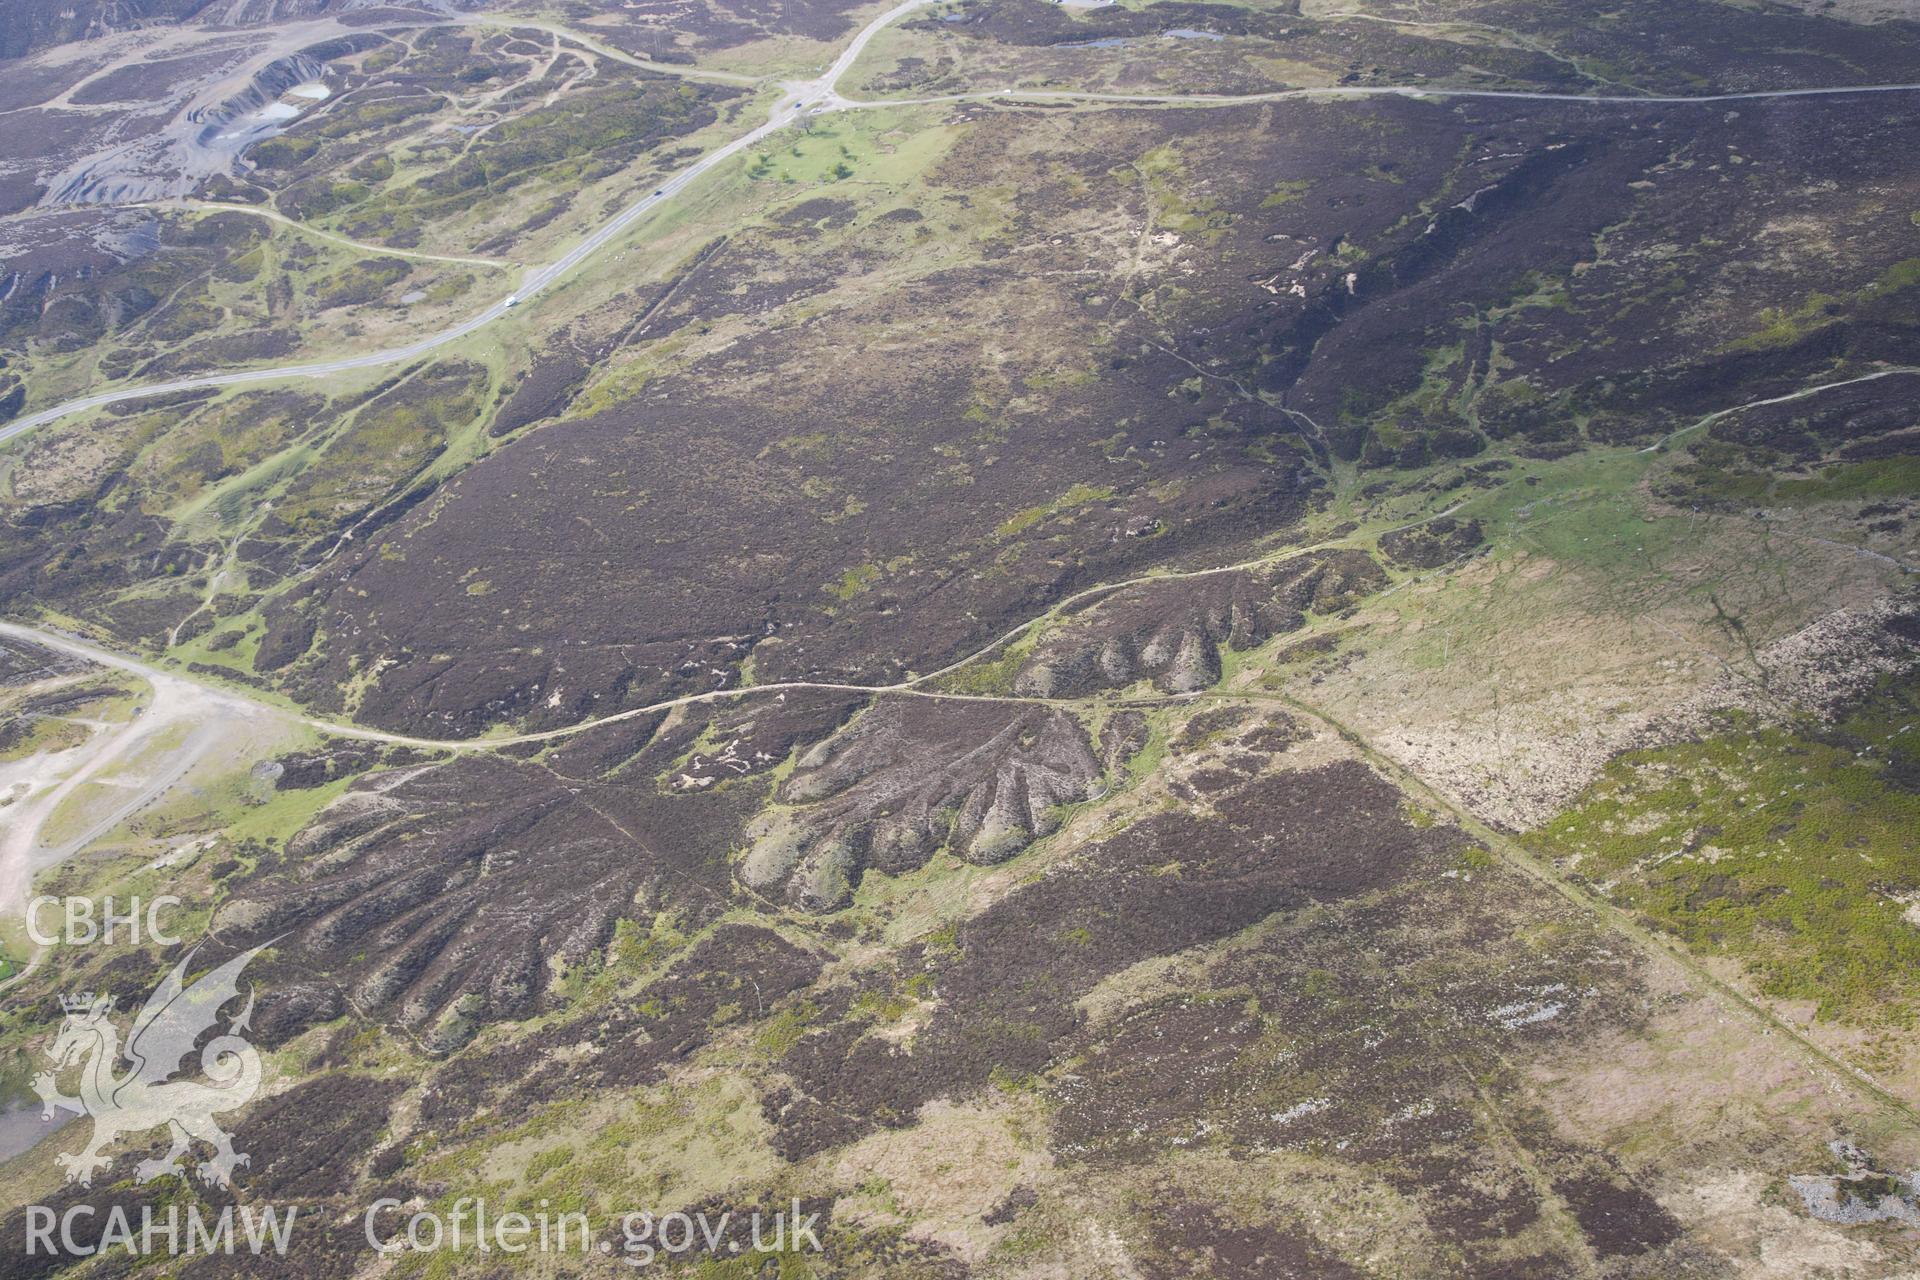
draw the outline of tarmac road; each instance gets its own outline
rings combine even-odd
[[[527,272],[519,289],[457,325],[406,345],[335,360],[274,366],[225,374],[205,375],[78,398],[31,413],[0,428],[0,444],[69,415],[129,400],[299,378],[315,378],[409,362],[456,341],[504,316],[512,307],[546,290],[641,219],[678,196],[707,172],[794,122],[801,103],[820,111],[992,101],[1075,101],[1121,105],[1206,107],[1317,98],[1411,97],[1504,99],[1605,105],[1698,104],[1920,91],[1920,83],[1759,91],[1697,96],[1562,95],[1524,91],[1468,90],[1403,86],[1339,87],[1290,90],[1244,95],[1138,95],[1049,91],[986,91],[917,99],[855,100],[840,95],[836,86],[871,41],[889,25],[934,0],[904,0],[863,27],[821,76],[811,81],[783,83],[786,92],[760,126],[701,158],[622,210],[556,261]]]
[[[765,123],[698,160],[628,206],[554,262],[527,272],[518,291],[498,300],[464,322],[406,345],[329,361],[273,366],[227,374],[205,375],[78,398],[29,414],[0,428],[0,444],[65,416],[129,400],[299,378],[323,378],[343,373],[408,362],[454,342],[502,317],[514,306],[546,290],[641,219],[674,198],[709,171],[795,121],[798,103],[817,100],[837,100],[832,88],[872,38],[885,26],[934,0],[906,0],[865,26],[824,74],[814,81],[785,83],[786,92],[772,108]]]

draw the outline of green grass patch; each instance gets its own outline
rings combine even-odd
[[[1920,285],[1920,258],[1909,258],[1893,264],[1870,284],[1845,297],[1817,291],[1811,293],[1794,308],[1770,307],[1761,310],[1755,331],[1724,345],[1721,349],[1729,352],[1765,350],[1789,345],[1843,318],[1845,303],[1865,303]]]
[[[1262,201],[1260,207],[1264,209],[1279,207],[1296,202],[1313,187],[1314,183],[1309,179],[1281,181]]]
[[[867,563],[847,569],[835,583],[825,589],[839,601],[846,602],[863,592],[882,573],[878,564]]]
[[[0,762],[18,761],[42,752],[56,753],[83,744],[90,735],[86,727],[57,716],[35,716],[0,733]]]
[[[1815,1002],[1821,1017],[1859,1024],[1911,1022],[1920,992],[1920,926],[1906,916],[1911,903],[1920,901],[1920,681],[1884,687],[1869,707],[1834,728],[1742,728],[1696,743],[1631,753],[1615,761],[1574,807],[1527,838],[1537,852],[1573,862],[1575,872],[1699,952],[1738,958],[1767,996]]]
[[[1774,487],[1774,497],[1787,501],[1842,501],[1897,496],[1920,493],[1920,458],[1901,457],[1823,467],[1816,477],[1805,479],[1782,479]]]
[[[1765,450],[1748,450],[1720,440],[1706,439],[1691,448],[1692,460],[1675,468],[1675,475],[1701,496],[1742,505],[1768,505],[1836,501],[1853,501],[1920,494],[1920,458],[1900,457],[1821,465],[1808,476],[1783,476],[1771,467],[1775,459]]]
[[[318,787],[274,792],[264,803],[243,805],[223,827],[224,834],[236,842],[249,839],[280,842],[292,837],[323,807],[346,790],[353,778],[340,778]]]
[[[1154,223],[1178,234],[1195,237],[1211,243],[1218,240],[1238,218],[1232,211],[1220,208],[1216,200],[1197,191],[1176,144],[1169,143],[1145,153],[1132,166],[1144,181],[1154,205]]]
[[[1026,508],[1003,521],[995,531],[999,538],[1011,538],[1046,520],[1090,504],[1110,500],[1114,495],[1114,490],[1109,487],[1077,483],[1057,498],[1048,503]]]

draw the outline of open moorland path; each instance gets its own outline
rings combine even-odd
[[[1438,89],[1406,86],[1288,90],[1246,95],[1137,95],[1043,91],[986,91],[920,99],[858,100],[841,96],[837,86],[869,43],[890,24],[935,0],[904,0],[860,29],[820,78],[787,83],[762,124],[705,155],[614,215],[558,259],[527,273],[518,292],[502,297],[453,327],[399,347],[328,361],[252,369],[98,393],[47,408],[0,428],[0,443],[72,414],[122,401],[189,391],[340,373],[408,362],[495,322],[520,303],[553,286],[615,239],[733,156],[795,122],[801,111],[842,111],[967,102],[1012,104],[1062,101],[1127,108],[1201,108],[1288,101],[1388,97],[1518,100],[1616,108],[1920,92],[1920,84],[1886,84],[1693,96],[1564,95],[1519,91]],[[995,651],[1075,603],[1143,583],[1229,572],[1355,542],[1345,539],[1292,549],[1235,565],[1137,577],[1080,590],[974,652],[933,672],[884,686],[802,681],[718,689],[661,702],[554,730],[478,739],[440,740],[415,737],[308,716],[293,708],[192,679],[66,634],[0,621],[0,632],[137,675],[156,689],[191,687],[201,696],[245,703],[250,714],[268,713],[337,736],[439,750],[477,751],[560,740],[617,721],[676,707],[792,690],[821,690],[947,699],[1071,705],[1085,700],[946,693],[924,687]],[[1652,936],[1621,911],[1578,890],[1511,841],[1451,805],[1444,805],[1464,827],[1514,866],[1595,913],[1604,925],[1643,951],[1680,962],[1728,1007],[1791,1041],[1809,1060],[1853,1078],[1879,1099],[1911,1116],[1906,1106],[1692,961]],[[1410,791],[1438,796],[1423,780],[1394,764],[1357,733],[1316,708],[1284,700],[1348,738],[1372,764]],[[102,759],[68,781],[74,786],[132,750],[131,736],[103,743]],[[1890,370],[1806,389],[1788,399],[1912,369]],[[1259,696],[1216,690],[1175,700]],[[1735,410],[1729,408],[1691,425],[1689,432]],[[31,856],[32,849],[8,849],[16,862]],[[104,833],[96,822],[82,840]]]
[[[1129,108],[1204,108],[1304,100],[1338,100],[1388,97],[1538,101],[1611,107],[1659,105],[1711,105],[1754,100],[1815,99],[1852,95],[1920,92],[1920,83],[1748,91],[1713,95],[1571,95],[1540,92],[1396,86],[1306,88],[1239,95],[1145,95],[1008,89],[909,99],[852,99],[838,92],[839,83],[873,39],[893,23],[936,0],[906,0],[873,19],[849,40],[833,63],[814,80],[782,82],[784,92],[761,125],[708,153],[615,214],[561,257],[526,274],[518,290],[495,300],[466,320],[408,344],[327,361],[284,364],[118,389],[65,401],[0,426],[0,444],[73,414],[135,399],[301,378],[319,378],[409,362],[457,341],[503,317],[516,306],[551,287],[647,215],[655,212],[717,166],[798,120],[801,111],[832,112],[919,105],[1068,102]],[[742,78],[648,62],[649,70],[738,83]]]

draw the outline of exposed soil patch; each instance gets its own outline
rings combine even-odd
[[[1120,688],[1147,677],[1164,692],[1185,693],[1210,686],[1220,678],[1222,648],[1245,650],[1306,623],[1306,611],[1337,612],[1385,584],[1385,576],[1365,552],[1324,552],[1246,571],[1130,588],[1101,599],[1041,643],[1013,683],[1021,694],[1056,697],[1079,696],[1099,688]]]
[[[1059,825],[1059,808],[1086,800],[1095,791],[1102,769],[1081,726],[1064,711],[904,698],[883,700],[853,725],[808,751],[775,793],[782,806],[756,822],[736,874],[750,889],[814,911],[843,906],[868,866],[894,874],[917,869],[942,848],[967,861],[984,864],[1007,860]]]
[[[403,1025],[437,1048],[457,1047],[488,1021],[525,1016],[552,1005],[555,968],[581,965],[608,943],[618,920],[638,910],[677,908],[702,915],[724,905],[725,876],[711,862],[712,841],[727,839],[728,796],[660,798],[648,779],[635,786],[572,784],[536,766],[470,756],[450,764],[371,775],[333,803],[288,846],[284,860],[239,885],[217,914],[222,935],[235,940],[285,935],[276,1001],[288,1004],[286,1016],[263,1006],[263,1023],[281,1036],[339,1004],[331,993],[342,991],[357,1009]]]

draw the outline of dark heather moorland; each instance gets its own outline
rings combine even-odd
[[[723,1278],[1886,1278],[1920,1264],[1920,16],[1898,0],[1580,4],[1557,0],[1162,0],[1091,7],[1030,0],[370,4],[331,0],[13,0],[0,13],[0,1002],[0,1276],[675,1276]],[[152,1248],[141,1215],[291,1212],[285,1250]],[[166,936],[44,936],[64,907],[167,896]],[[485,1217],[581,1216],[577,1238],[516,1253],[476,1231]],[[810,1214],[819,1239],[753,1237],[753,1214]],[[622,1221],[697,1220],[684,1249]],[[465,1218],[433,1246],[407,1222]]]

